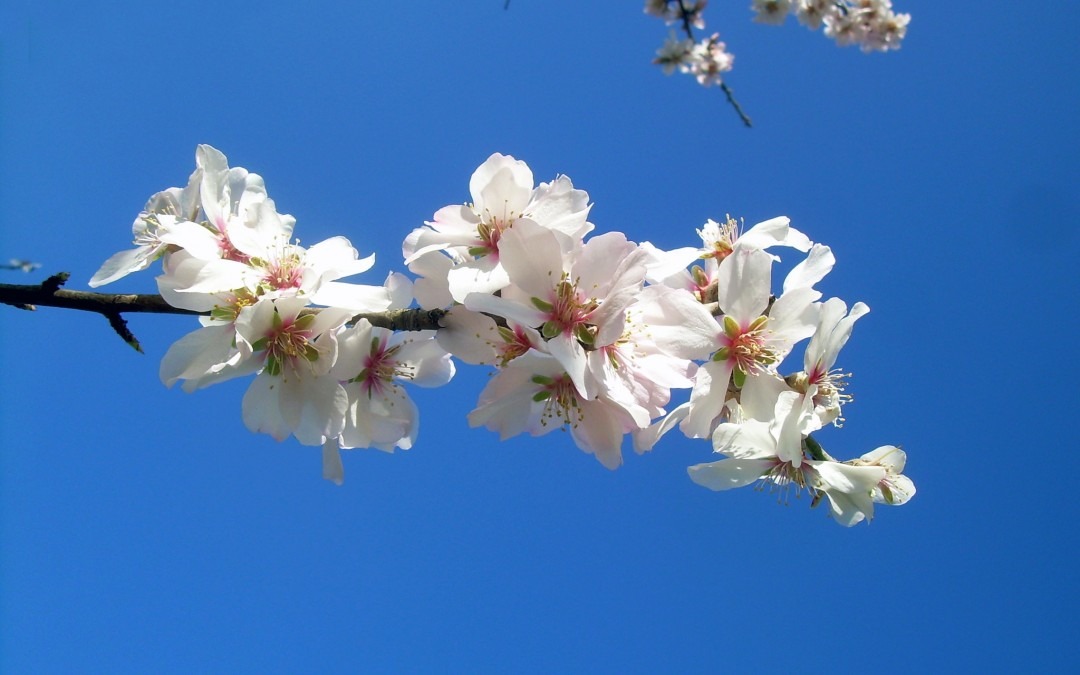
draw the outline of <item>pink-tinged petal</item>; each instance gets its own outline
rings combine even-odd
[[[242,416],[246,427],[254,433],[266,433],[281,442],[291,434],[291,425],[286,421],[281,404],[281,378],[268,375],[264,372],[254,379],[244,395],[242,403]]]
[[[694,465],[687,469],[691,480],[697,484],[715,491],[721,491],[745,486],[753,483],[761,478],[776,464],[775,460],[763,459],[727,459],[719,461]]]
[[[794,267],[785,279],[783,289],[785,294],[793,289],[801,287],[812,287],[831,271],[835,263],[835,259],[829,247],[816,243],[811,249],[806,259]]]
[[[768,305],[770,294],[772,256],[758,249],[737,248],[719,264],[717,275],[718,302],[722,310],[740,323],[743,328],[751,321],[762,315]]]
[[[337,439],[329,439],[323,444],[322,451],[322,477],[330,481],[339,486],[343,484],[344,480],[344,470]]]
[[[727,397],[727,389],[733,369],[729,361],[718,362],[710,361],[697,370],[690,400],[690,412],[679,427],[688,438],[707,438],[711,435],[713,421],[722,413]]]

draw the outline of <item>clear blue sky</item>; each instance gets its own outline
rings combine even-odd
[[[464,420],[489,375],[466,367],[448,388],[415,393],[423,415],[418,445],[407,453],[346,453],[346,484],[339,488],[321,479],[318,450],[247,433],[240,418],[241,381],[189,395],[160,385],[157,364],[170,343],[195,327],[187,318],[135,316],[129,321],[147,354],[132,352],[98,316],[45,308],[31,314],[0,306],[0,672],[421,672],[1076,671],[1077,509],[1071,471],[1077,396],[1078,117],[1076,4],[895,2],[915,16],[902,51],[865,56],[791,23],[781,28],[752,24],[747,0],[711,3],[705,17],[737,56],[728,80],[757,126],[745,130],[719,94],[649,64],[667,31],[636,2],[503,1],[370,3],[59,2],[14,0],[0,8],[0,259],[23,256],[45,264],[34,276],[4,271],[0,283],[29,283],[66,270],[79,290],[108,255],[128,245],[131,221],[151,193],[187,180],[197,143],[210,143],[259,175],[306,244],[340,233],[379,259],[371,280],[401,266],[400,240],[441,206],[468,201],[468,175],[493,151],[524,158],[542,181],[564,172],[591,195],[596,226],[669,248],[693,244],[695,226],[730,213],[752,222],[779,215],[834,250],[839,263],[822,290],[873,309],[857,326],[840,365],[855,373],[847,426],[820,437],[835,454],[851,458],[886,442],[903,444],[919,494],[904,508],[882,508],[872,524],[845,530],[799,501],[786,508],[754,490],[715,494],[690,483],[684,467],[710,459],[708,445],[671,435],[652,453],[609,473],[562,434],[502,443]],[[154,292],[153,273],[114,283],[110,291]]]

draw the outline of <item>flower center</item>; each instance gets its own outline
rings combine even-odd
[[[252,346],[255,351],[266,350],[266,366],[268,374],[275,376],[280,375],[286,365],[295,370],[303,362],[315,362],[321,354],[311,342],[312,335],[311,328],[315,319],[315,314],[306,314],[290,320],[283,320],[275,308],[272,327],[269,333]]]
[[[364,369],[351,381],[360,383],[369,396],[382,394],[387,388],[393,387],[393,379],[398,378],[411,379],[414,375],[414,368],[398,362],[395,357],[401,346],[388,347],[386,338],[377,336],[372,338],[370,351],[364,359]]]
[[[543,401],[545,404],[540,423],[545,426],[553,422],[559,426],[566,424],[575,427],[584,419],[584,414],[579,405],[579,396],[573,383],[568,376],[562,375],[554,378],[540,375],[532,377],[533,382],[543,387],[533,396],[533,400],[539,402]]]
[[[725,346],[716,352],[713,358],[718,361],[727,361],[732,364],[733,373],[745,375],[764,371],[766,367],[778,361],[776,352],[767,345],[767,317],[761,315],[744,329],[729,315],[724,315],[723,320],[724,334],[721,339]]]
[[[737,221],[729,216],[724,223],[716,223],[710,220],[710,225],[716,225],[715,230],[711,227],[707,228],[705,232],[699,231],[708,250],[701,257],[705,259],[713,258],[718,262],[723,260],[730,255],[740,234],[740,227]]]
[[[538,298],[532,298],[533,305],[546,312],[549,318],[542,326],[542,335],[549,339],[561,334],[571,334],[579,340],[587,347],[594,343],[597,327],[589,324],[588,320],[600,305],[594,298],[585,298],[579,291],[575,282],[569,281],[567,273],[563,273],[563,277],[556,286],[550,302],[546,302]]]

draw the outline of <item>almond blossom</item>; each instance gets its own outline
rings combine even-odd
[[[511,284],[504,289],[501,296],[471,293],[465,299],[465,306],[470,310],[495,314],[538,329],[546,340],[546,349],[561,363],[580,392],[590,398],[598,392],[596,385],[586,380],[587,361],[584,345],[597,349],[611,344],[623,334],[627,309],[642,287],[645,274],[644,253],[620,233],[609,233],[595,237],[572,253],[564,253],[554,232],[529,221],[524,221],[504,235],[501,250],[502,262]]]
[[[500,262],[500,243],[502,236],[519,222],[529,221],[558,233],[569,249],[594,227],[587,220],[589,209],[587,192],[574,189],[569,177],[560,176],[550,183],[542,183],[534,189],[532,172],[525,163],[510,156],[494,153],[474,172],[470,180],[471,205],[443,207],[436,212],[433,219],[407,236],[403,249],[406,264],[416,273],[432,273],[439,270],[446,274],[442,282],[454,301],[463,302],[466,295],[472,292],[490,293],[504,288],[509,282]],[[420,267],[411,267],[419,260],[432,254],[448,257],[451,263],[427,261]],[[436,283],[434,276],[428,283]]]
[[[602,394],[590,399],[583,396],[561,363],[555,357],[534,350],[514,359],[491,380],[481,394],[478,407],[467,416],[471,427],[483,426],[499,433],[501,441],[527,431],[531,436],[540,436],[562,428],[568,429],[576,445],[585,452],[594,455],[599,462],[609,469],[617,469],[622,463],[621,446],[624,435],[638,427],[633,415],[617,402]]]
[[[702,486],[719,491],[740,487],[760,481],[763,485],[779,492],[784,502],[792,491],[798,496],[805,490],[815,499],[828,498],[832,517],[839,523],[848,526],[873,518],[873,490],[885,477],[885,469],[875,466],[854,466],[829,460],[818,460],[805,457],[804,438],[800,432],[803,418],[812,414],[810,399],[801,397],[796,392],[785,392],[777,401],[774,419],[770,422],[748,419],[738,423],[720,423],[713,436],[715,452],[727,455],[728,459],[691,466],[688,471],[692,480]]]

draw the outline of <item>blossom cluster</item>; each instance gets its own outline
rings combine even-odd
[[[767,24],[782,25],[790,14],[794,14],[799,23],[812,30],[824,27],[824,34],[833,39],[841,46],[858,45],[865,52],[894,50],[899,48],[911,18],[909,14],[898,14],[893,11],[891,0],[752,0],[751,8],[755,14],[754,21]],[[652,62],[661,66],[667,75],[676,71],[693,75],[702,86],[723,84],[722,73],[732,70],[734,58],[716,33],[695,42],[693,29],[705,29],[703,13],[708,0],[646,0],[644,10],[646,14],[662,19],[669,25],[679,25],[684,36],[679,38],[673,30]]]
[[[837,297],[824,300],[815,286],[834,266],[833,252],[790,226],[788,218],[773,218],[743,231],[736,220],[709,221],[697,232],[701,244],[666,252],[648,242],[634,243],[617,231],[591,236],[588,195],[565,176],[534,186],[532,171],[523,161],[495,153],[470,178],[471,204],[446,206],[406,238],[403,249],[410,271],[419,276],[416,295],[423,308],[450,308],[436,340],[462,361],[496,368],[468,422],[508,437],[523,433],[539,436],[565,428],[579,448],[612,470],[621,464],[624,439],[629,436],[637,453],[649,451],[663,435],[676,428],[689,438],[707,439],[725,459],[689,468],[692,480],[715,491],[755,483],[828,500],[833,517],[848,526],[873,516],[873,503],[903,504],[915,491],[903,472],[905,454],[888,445],[846,463],[829,456],[810,434],[841,421],[847,375],[833,366],[857,319],[870,311],[862,302],[849,307]],[[772,268],[778,258],[767,251],[780,246],[807,254],[784,278],[779,294],[773,295]],[[807,339],[800,370],[782,376],[781,366],[797,344]],[[667,410],[676,389],[690,390],[688,402]]]
[[[372,268],[374,255],[361,259],[347,238],[336,236],[306,248],[293,239],[294,217],[279,213],[260,176],[239,168],[230,168],[224,155],[206,144],[197,147],[195,168],[185,188],[173,187],[152,196],[133,224],[135,249],[122,251],[109,258],[89,283],[98,287],[161,260],[163,273],[156,278],[159,292],[171,306],[207,314],[200,318],[202,327],[177,341],[164,355],[159,374],[168,387],[181,380],[187,392],[240,376],[255,375],[242,401],[243,422],[251,431],[268,434],[280,441],[292,435],[303,445],[323,446],[324,476],[340,482],[342,473],[338,449],[373,447],[388,451],[410,448],[417,435],[418,411],[400,383],[434,386],[445,384],[454,375],[454,363],[435,341],[433,330],[405,336],[372,326],[368,319],[351,320],[355,315],[404,307],[411,303],[411,282],[403,275],[391,273],[380,287],[338,281]]]
[[[789,14],[794,14],[799,23],[812,30],[816,30],[824,26],[824,34],[837,42],[839,46],[859,45],[863,52],[898,50],[911,18],[910,14],[898,14],[893,11],[891,0],[753,0],[752,7],[757,22],[776,25],[782,25]]]
[[[680,38],[672,31],[654,59],[654,63],[661,66],[666,74],[671,75],[677,68],[680,72],[692,75],[703,86],[719,85],[723,82],[721,74],[732,69],[735,57],[727,51],[725,43],[720,41],[718,33],[696,42],[692,35],[692,28],[703,29],[705,25],[702,13],[708,0],[696,0],[692,2],[668,2],[664,0],[646,0],[644,12],[662,19],[669,25],[679,23],[683,28],[687,37]]]
[[[869,311],[865,304],[824,297],[815,287],[834,266],[833,253],[778,217],[744,229],[734,218],[704,223],[693,246],[667,251],[616,232],[592,235],[589,195],[565,176],[537,184],[527,163],[496,152],[470,178],[471,202],[443,207],[405,238],[401,251],[415,282],[392,272],[380,287],[340,282],[373,266],[342,236],[305,248],[293,239],[294,218],[278,212],[260,177],[229,165],[220,151],[202,145],[189,184],[153,195],[133,225],[136,248],[115,254],[90,281],[96,287],[161,260],[158,291],[174,307],[200,312],[202,327],[177,341],[161,361],[161,380],[191,391],[238,376],[255,375],[242,401],[243,421],[250,430],[323,448],[324,477],[341,482],[340,448],[408,449],[417,439],[419,412],[401,385],[442,386],[455,374],[454,358],[495,370],[467,421],[506,437],[566,430],[576,445],[611,470],[622,465],[624,443],[644,454],[675,428],[688,438],[706,440],[723,459],[689,467],[691,480],[716,491],[748,485],[828,503],[831,515],[845,526],[873,518],[874,504],[904,504],[916,490],[903,472],[906,454],[895,446],[882,446],[854,460],[840,461],[828,454],[812,434],[843,420],[848,375],[834,366],[858,319]],[[358,315],[408,307],[415,301],[422,310],[443,312],[439,330],[393,333]],[[773,270],[780,247],[804,255],[774,289]],[[782,373],[784,365],[802,342],[802,362]],[[676,390],[688,391],[688,401],[671,406]]]

